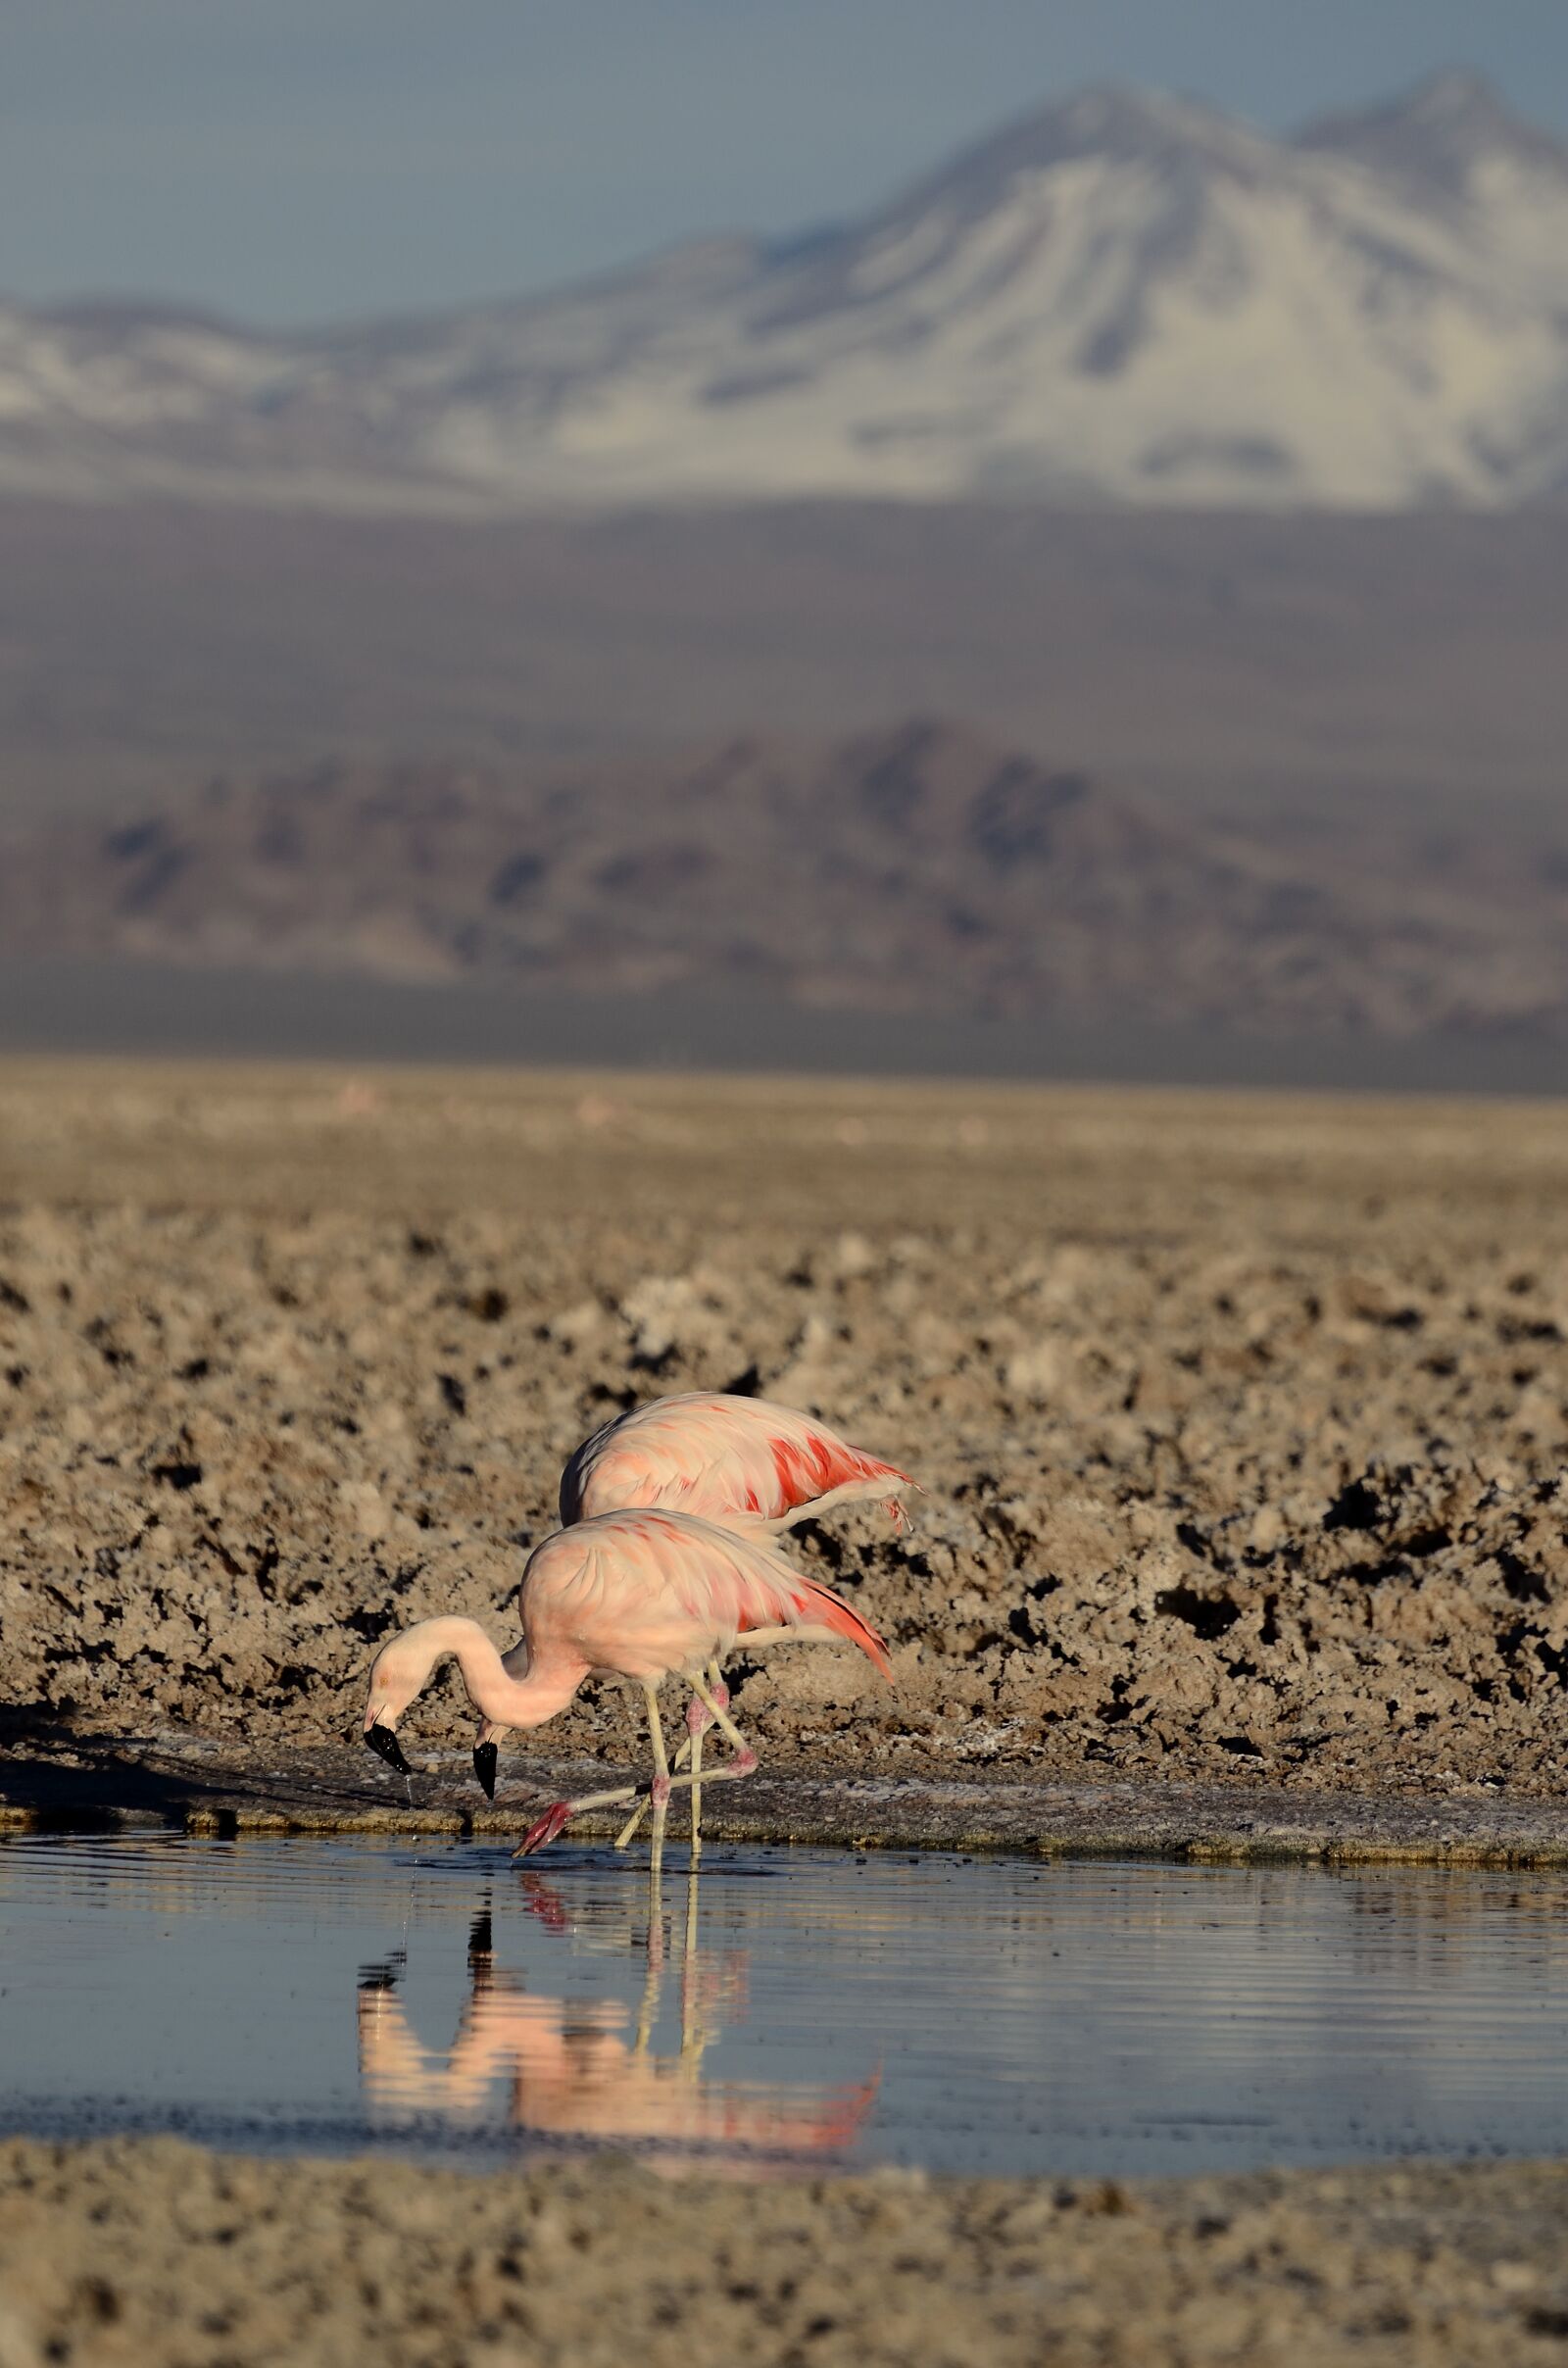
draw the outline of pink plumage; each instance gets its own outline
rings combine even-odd
[[[833,1591],[805,1575],[765,1543],[671,1508],[621,1509],[578,1522],[547,1539],[531,1555],[523,1575],[520,1605],[531,1677],[572,1674],[572,1688],[593,1670],[655,1683],[671,1671],[688,1671],[726,1657],[739,1638],[756,1631],[824,1632],[858,1646],[885,1677],[891,1676],[886,1647],[868,1623]]]
[[[612,1420],[577,1449],[563,1473],[559,1505],[566,1526],[617,1509],[662,1506],[733,1528],[787,1527],[829,1501],[882,1500],[897,1526],[906,1518],[896,1492],[912,1483],[900,1468],[851,1445],[813,1417],[767,1401],[720,1394],[683,1394],[657,1399]]]

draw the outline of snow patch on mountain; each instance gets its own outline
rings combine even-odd
[[[1288,143],[1157,92],[1093,91],[1033,115],[951,162],[868,220],[783,245],[709,240],[554,297],[295,338],[254,337],[215,321],[119,307],[33,314],[0,307],[0,483],[110,498],[153,490],[388,509],[623,504],[832,496],[1387,509],[1520,504],[1568,490],[1568,151],[1511,117],[1474,75],[1446,74],[1391,106],[1320,123]]]

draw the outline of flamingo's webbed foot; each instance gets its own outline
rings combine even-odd
[[[529,1829],[513,1854],[515,1859],[532,1854],[558,1838],[569,1820],[573,1807],[571,1802],[563,1801],[553,1803]]]

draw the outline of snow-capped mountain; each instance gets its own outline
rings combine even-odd
[[[204,318],[117,307],[0,311],[0,485],[109,499],[155,491],[393,511],[851,496],[1361,508],[1518,504],[1568,492],[1568,149],[1513,119],[1474,76],[1447,74],[1389,107],[1321,123],[1284,143],[1189,102],[1145,92],[1094,90],[1033,115],[959,157],[865,221],[778,246],[737,239],[687,246],[602,281],[533,300],[293,338],[252,336]]]

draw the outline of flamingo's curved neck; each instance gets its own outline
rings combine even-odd
[[[569,1656],[550,1654],[531,1659],[524,1643],[514,1647],[504,1657],[484,1631],[472,1620],[451,1616],[425,1622],[432,1671],[438,1660],[450,1654],[458,1660],[466,1692],[485,1719],[499,1726],[521,1728],[536,1726],[557,1714],[572,1699],[589,1671],[586,1663]]]

